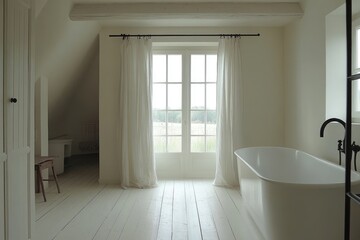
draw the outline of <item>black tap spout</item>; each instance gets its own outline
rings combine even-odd
[[[320,137],[324,137],[324,131],[328,123],[329,124],[331,122],[337,122],[341,124],[344,128],[345,130],[346,128],[346,126],[344,121],[338,118],[331,118],[327,120],[322,124],[322,125],[320,129]],[[338,141],[338,145],[339,157],[340,157],[339,161],[341,164],[341,152],[345,153],[345,137],[347,136],[344,136],[344,139],[341,143],[341,140]]]
[[[327,120],[321,125],[320,132],[320,137],[324,137],[324,132],[325,128],[327,125],[328,124],[331,122],[337,122],[341,124],[344,128],[345,130],[346,125],[345,127],[345,122],[342,120],[338,118],[331,118]],[[344,139],[345,141],[345,138]]]

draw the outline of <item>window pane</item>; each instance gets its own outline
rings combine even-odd
[[[205,84],[191,84],[191,109],[205,109]]]
[[[166,133],[166,111],[153,111],[153,134],[156,135],[165,135]]]
[[[209,136],[211,137],[206,137],[206,152],[215,152],[216,150],[216,137],[214,136]]]
[[[154,137],[154,151],[157,152],[166,152],[166,137]]]
[[[205,111],[191,111],[191,135],[205,135]]]
[[[168,109],[173,110],[178,110],[182,109],[182,84],[168,84]]]
[[[205,80],[205,55],[191,55],[191,82],[204,82]]]
[[[168,134],[171,135],[182,135],[182,125],[181,127],[182,119],[182,115],[181,111],[169,111],[168,114]]]
[[[207,55],[206,58],[206,81],[209,82],[216,82],[217,78],[217,55]]]
[[[182,138],[177,136],[176,137],[170,136],[172,137],[168,137],[168,152],[181,152],[182,150],[182,142],[181,144]]]
[[[181,82],[182,80],[182,55],[168,55],[168,82]]]
[[[164,84],[154,84],[153,87],[153,109],[156,110],[165,110],[166,108],[166,85]]]
[[[153,122],[165,122],[166,120],[166,111],[153,111]]]
[[[205,137],[201,137],[197,136],[195,137],[191,137],[191,152],[205,152]]]
[[[207,122],[206,131],[206,135],[216,135],[216,111],[207,111]]]
[[[356,89],[355,87],[356,91],[356,96],[355,94],[356,98],[356,111],[360,111],[360,84],[359,79],[358,81],[354,81],[355,83]]]
[[[209,110],[216,110],[216,84],[207,84],[206,87],[206,108]]]
[[[153,55],[153,82],[166,82],[166,55]]]

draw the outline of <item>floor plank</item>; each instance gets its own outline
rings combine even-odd
[[[209,204],[213,217],[220,240],[221,239],[235,240],[234,232],[231,225],[229,217],[228,218],[227,213],[224,209],[216,195],[214,191],[214,187],[210,185],[206,182],[203,182],[201,185],[204,190],[206,193],[209,199]]]
[[[248,216],[244,214],[240,214],[240,212],[228,193],[226,188],[214,187],[215,193],[229,221],[231,228],[235,235],[237,240],[246,239],[263,240],[256,234],[257,230],[251,223],[252,223]]]
[[[200,227],[200,223],[197,205],[195,195],[192,181],[186,180],[188,181],[185,181],[186,208],[188,228],[188,239],[191,240],[195,240],[202,239],[201,231]]]
[[[167,181],[165,185],[165,188],[162,200],[160,219],[159,224],[157,238],[159,240],[165,240],[172,239],[172,234],[173,228],[172,224],[173,218],[173,211],[172,213],[173,207],[174,185],[174,181]]]
[[[109,235],[111,235],[113,231],[115,224],[119,218],[120,215],[124,209],[124,207],[129,198],[130,194],[130,191],[122,191],[122,193],[117,200],[114,206],[107,217],[106,218],[98,229],[93,238],[94,240],[98,240],[109,239]]]
[[[136,234],[134,239],[144,239],[155,240],[157,237],[161,211],[162,202],[165,186],[165,184],[161,183],[160,182],[158,188],[151,189],[152,193],[151,201],[149,206],[145,212],[144,217],[140,220]]]
[[[55,239],[58,240],[78,239],[87,240],[91,240],[95,235],[97,231],[110,213],[116,203],[117,200],[121,194],[122,190],[119,186],[105,186],[99,193],[95,198],[84,207],[85,210],[79,212],[71,222],[63,229],[58,234]]]
[[[209,197],[206,192],[203,188],[201,182],[194,182],[193,184],[198,211],[199,217],[200,227],[202,235],[202,239],[207,240],[212,240],[219,239],[219,238],[215,223],[210,207],[209,202]]]
[[[185,187],[185,185],[183,181],[176,181],[174,187],[173,213],[173,238],[171,239],[178,240],[182,240],[187,239],[188,233],[188,221],[186,209]]]
[[[59,178],[61,193],[57,193],[55,184],[50,182],[49,187],[46,191],[48,201],[44,203],[41,194],[36,194],[36,225],[33,240],[63,240],[68,239],[91,240],[181,240],[187,239],[192,240],[218,239],[223,240],[264,240],[249,216],[246,210],[238,189],[231,189],[214,187],[211,180],[161,180],[156,188],[144,189],[124,189],[116,185],[106,185],[98,183],[98,168],[97,159],[87,160],[85,159],[67,169]]]

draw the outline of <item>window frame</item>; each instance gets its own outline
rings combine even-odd
[[[171,44],[168,46],[163,44],[157,45],[153,45],[152,53],[153,55],[162,54],[170,55],[173,54],[181,54],[182,56],[182,100],[182,152],[154,152],[156,158],[176,158],[180,156],[187,159],[196,158],[214,159],[216,152],[191,152],[191,98],[191,81],[191,75],[190,69],[191,65],[191,54],[217,54],[218,45],[213,43],[205,46],[201,46],[197,44],[191,45],[192,44],[179,45]]]

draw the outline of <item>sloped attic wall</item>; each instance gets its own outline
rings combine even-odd
[[[69,19],[69,14],[72,4],[72,0],[48,0],[37,17],[36,22],[36,71],[37,79],[44,75],[48,80],[49,138],[66,135],[74,140],[73,145],[73,153],[79,153],[78,146],[78,141],[83,141],[81,132],[82,126],[88,123],[98,123],[98,60],[99,53],[98,40],[98,35],[100,28],[98,24],[94,22],[74,22]]]
[[[35,0],[35,16],[37,17],[40,13],[43,8],[46,4],[48,0]]]

